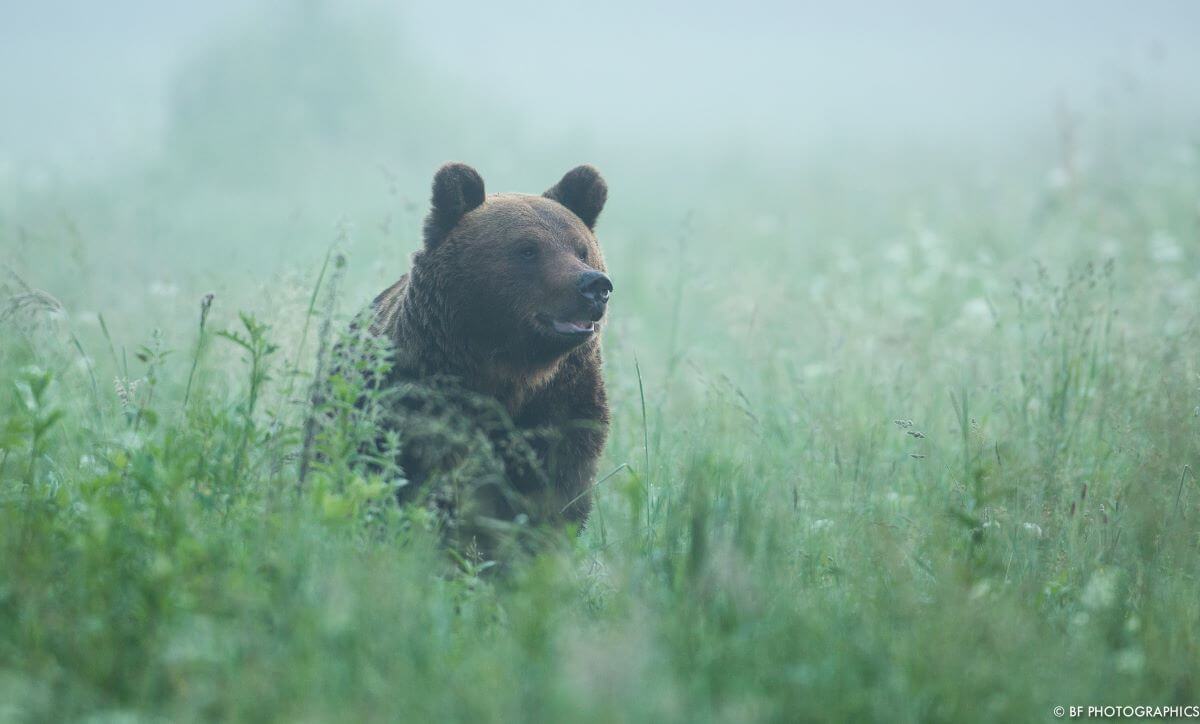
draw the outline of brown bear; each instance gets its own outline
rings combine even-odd
[[[483,179],[471,166],[452,162],[438,169],[432,185],[432,206],[425,221],[423,247],[412,255],[410,271],[374,300],[370,331],[392,345],[392,368],[382,387],[398,393],[394,403],[406,412],[399,417],[400,463],[409,484],[401,489],[402,501],[464,472],[471,479],[453,489],[453,508],[472,510],[471,536],[479,536],[480,520],[496,525],[530,522],[584,526],[591,507],[591,488],[609,424],[599,338],[612,285],[593,229],[607,198],[607,185],[594,167],[579,165],[541,196],[515,193],[485,194]],[[456,439],[481,441],[500,463],[463,468],[463,445],[446,445],[445,429],[466,431]]]

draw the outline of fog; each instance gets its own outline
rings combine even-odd
[[[499,143],[514,137],[531,146],[589,143],[608,148],[730,149],[733,153],[819,150],[829,144],[874,145],[969,143],[998,146],[1051,129],[1056,108],[1117,111],[1152,121],[1194,117],[1199,103],[1193,71],[1200,66],[1200,6],[1190,2],[965,3],[924,1],[911,3],[657,3],[422,3],[393,9],[390,3],[236,3],[163,3],[129,0],[100,4],[54,0],[41,3],[8,2],[0,11],[0,155],[4,163],[74,169],[161,155],[169,128],[171,98],[184,74],[238,40],[266,45],[303,17],[312,24],[306,40],[263,48],[240,59],[245,74],[279,82],[285,75],[259,74],[254,63],[292,62],[298,75],[312,70],[304,51],[363,35],[373,79],[353,78],[363,65],[325,69],[341,76],[350,92],[387,93],[388,79],[414,90],[398,102],[419,109],[433,95],[451,98],[463,113],[462,130]],[[402,118],[376,118],[372,131],[406,133]],[[242,89],[268,101],[281,87],[267,83]],[[436,151],[453,158],[460,144],[452,136]],[[390,139],[362,137],[356,145],[389,147]],[[226,93],[220,100],[233,106],[259,101]]]
[[[1200,0],[908,0],[904,2],[505,2],[0,0],[0,721],[1036,721],[1085,703],[1179,713],[1200,700],[1200,577]],[[357,316],[413,267],[437,167],[450,160],[474,166],[490,192],[542,193],[583,162],[602,172],[608,192],[585,260],[612,278],[604,313],[562,247],[531,261],[523,218],[485,234],[486,208],[433,243],[397,314]],[[553,212],[592,217],[600,186],[591,184]],[[512,562],[468,541],[473,529],[512,539]],[[405,348],[392,359],[365,352],[370,328]]]
[[[417,243],[433,169],[450,159],[479,167],[491,191],[541,191],[578,162],[600,167],[612,191],[602,231],[614,268],[631,272],[648,254],[673,257],[682,229],[693,235],[693,262],[717,275],[731,251],[753,243],[763,254],[824,254],[833,239],[871,254],[915,218],[951,218],[993,207],[1035,212],[1085,172],[1098,194],[1152,172],[1146,158],[1193,164],[1200,94],[1191,72],[1200,65],[1200,6],[1188,2],[964,3],[744,4],[542,4],[521,0],[502,4],[277,2],[165,3],[121,0],[103,5],[59,1],[5,4],[0,18],[0,249],[6,263],[74,309],[144,308],[130,289],[176,288],[181,310],[209,289],[223,289],[228,309],[255,304],[276,273],[315,270],[335,237],[348,253],[356,303],[400,274]],[[774,280],[777,268],[754,272]]]

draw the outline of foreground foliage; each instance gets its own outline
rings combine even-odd
[[[361,466],[359,442],[373,433],[352,416],[318,436],[306,425],[313,375],[347,316],[380,280],[349,277],[339,250],[303,282],[273,279],[264,292],[203,297],[199,290],[122,294],[114,315],[92,314],[100,281],[14,254],[0,319],[0,719],[297,720],[1041,720],[1058,704],[1194,704],[1200,696],[1200,489],[1200,366],[1196,316],[1200,259],[1194,244],[1197,174],[1193,156],[1025,193],[1025,175],[970,192],[948,174],[917,197],[864,189],[860,205],[888,210],[916,202],[925,212],[911,221],[899,211],[874,224],[815,194],[797,199],[731,194],[730,209],[685,223],[676,242],[645,243],[655,220],[614,209],[607,251],[618,287],[606,348],[615,422],[593,519],[578,539],[555,539],[502,575],[438,547],[438,521],[423,508],[392,505],[398,471]],[[46,255],[79,243],[45,216]],[[331,404],[346,411],[362,390],[338,389]],[[391,242],[365,231],[368,259]]]

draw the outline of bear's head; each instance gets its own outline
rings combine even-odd
[[[595,168],[585,165],[574,168],[541,196],[512,193],[485,195],[483,179],[472,167],[454,162],[441,167],[434,177],[431,209],[424,223],[424,248],[414,257],[414,269],[437,284],[449,326],[474,346],[511,364],[536,366],[549,363],[597,336],[612,287],[593,228],[607,198],[607,186]]]

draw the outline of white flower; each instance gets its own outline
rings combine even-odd
[[[969,329],[985,330],[990,328],[995,324],[991,308],[986,299],[977,297],[967,301],[962,307],[959,318],[959,324]]]
[[[174,297],[178,292],[178,286],[170,282],[159,280],[151,283],[148,290],[151,295],[165,298]]]
[[[1085,588],[1081,596],[1081,603],[1087,608],[1094,610],[1109,608],[1115,602],[1117,593],[1117,575],[1115,571],[1108,569],[1100,569],[1094,573]]]
[[[1182,250],[1176,239],[1165,232],[1156,231],[1150,240],[1152,260],[1160,264],[1171,264],[1182,260],[1183,254]]]
[[[917,235],[917,240],[918,244],[927,255],[942,246],[942,239],[933,231],[927,228],[922,228]]]
[[[1142,651],[1137,647],[1127,647],[1116,654],[1116,668],[1125,673],[1136,673],[1141,671],[1144,665],[1145,657]]]
[[[985,579],[972,586],[968,594],[968,598],[971,600],[976,600],[985,596],[990,592],[991,584],[989,580]]]
[[[1025,522],[1023,525],[1023,529],[1025,530],[1036,538],[1041,538],[1043,535],[1043,530],[1038,524],[1030,522]]]
[[[883,257],[888,263],[894,266],[905,267],[909,266],[911,262],[912,256],[911,250],[906,244],[900,243],[893,243],[884,250]]]
[[[805,379],[810,380],[816,379],[824,376],[829,372],[826,366],[820,363],[809,363],[802,368],[802,372]]]

